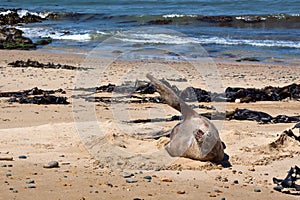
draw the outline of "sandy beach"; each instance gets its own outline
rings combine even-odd
[[[10,103],[7,98],[0,98],[0,158],[14,157],[12,161],[0,160],[0,199],[142,199],[288,199],[297,199],[299,197],[274,191],[273,177],[284,178],[291,166],[300,165],[300,142],[286,137],[282,143],[270,144],[278,139],[282,132],[293,127],[295,123],[261,124],[254,121],[220,120],[212,120],[218,126],[221,139],[226,145],[225,153],[229,155],[230,168],[224,168],[209,162],[202,162],[184,158],[162,158],[151,153],[162,149],[168,138],[152,139],[140,139],[137,134],[172,128],[178,121],[128,125],[124,129],[129,126],[138,132],[129,134],[123,131],[115,119],[118,114],[129,109],[132,119],[142,119],[151,109],[152,116],[161,115],[160,109],[164,110],[162,117],[180,114],[165,104],[146,103],[142,104],[128,104],[124,107],[100,102],[93,103],[97,122],[105,132],[105,145],[102,140],[90,146],[78,127],[79,121],[75,119],[73,91],[74,85],[78,79],[76,71],[61,69],[15,68],[8,66],[8,63],[18,60],[34,60],[44,63],[52,62],[80,67],[87,61],[85,55],[56,53],[36,51],[0,50],[0,92],[7,92],[25,90],[36,87],[46,90],[63,89],[70,105],[41,105]],[[262,88],[268,86],[284,86],[294,83],[300,84],[300,65],[265,64],[258,62],[234,62],[215,60],[215,64],[224,88],[229,87],[249,87]],[[237,108],[245,108],[265,112],[273,116],[279,115],[300,116],[300,101],[286,99],[282,101],[263,101],[252,103],[226,103],[226,110],[233,110]],[[118,84],[121,78],[133,67],[146,64],[136,61],[115,61],[111,65],[101,83],[95,83],[94,87],[110,83]],[[163,63],[180,71],[189,71],[189,63]],[[42,167],[50,161],[59,161],[59,168],[48,169]],[[150,160],[139,160],[136,155],[141,153],[154,155]],[[137,181],[133,183],[126,182],[128,173],[131,179]],[[130,168],[122,167],[122,163],[129,163]],[[151,65],[162,64],[158,61],[153,61]],[[196,85],[204,90],[206,86]],[[207,110],[196,109],[201,113]],[[23,154],[27,159],[19,158]],[[207,106],[211,103],[200,103]],[[191,77],[197,76],[191,73]]]

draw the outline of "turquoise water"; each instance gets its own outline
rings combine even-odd
[[[136,46],[154,49],[165,49],[171,46],[182,47],[180,54],[187,50],[183,47],[190,44],[202,45],[212,57],[221,57],[233,59],[243,57],[256,57],[263,61],[272,61],[298,60],[300,51],[300,0],[274,1],[247,1],[241,0],[237,1],[221,0],[212,1],[206,0],[173,0],[165,1],[143,0],[138,1],[118,0],[105,1],[101,0],[85,0],[51,1],[33,0],[29,1],[17,0],[1,0],[0,7],[5,9],[16,8],[21,8],[23,12],[27,11],[48,14],[54,11],[59,17],[54,20],[49,19],[40,23],[24,25],[19,27],[24,31],[26,36],[36,39],[47,36],[53,38],[53,43],[45,48],[63,48],[88,50],[93,48],[103,41],[115,35],[121,42],[134,50]],[[178,36],[170,35],[165,29],[176,30],[185,36]],[[133,30],[137,28],[143,30],[128,34],[127,30]],[[152,23],[159,20],[166,22],[160,24]],[[224,15],[228,18],[218,18]],[[150,31],[156,29],[157,31]]]

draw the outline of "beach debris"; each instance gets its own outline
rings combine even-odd
[[[246,109],[239,109],[237,108],[233,111],[226,111],[225,113],[215,112],[203,113],[199,113],[199,116],[200,115],[207,118],[211,120],[223,119],[234,120],[244,120],[255,121],[262,124],[267,123],[290,123],[299,122],[300,120],[300,116],[295,116],[279,115],[274,117],[265,112],[257,111]],[[178,115],[173,115],[173,116],[166,118],[156,118],[138,119],[126,121],[123,122],[130,123],[145,123],[164,122],[177,121],[182,119],[182,117]],[[156,139],[161,137],[162,136],[167,136],[169,135],[168,131],[155,131],[148,135],[150,137],[148,138]]]
[[[237,58],[236,62],[248,61],[255,62],[259,62],[260,60],[254,57],[246,57],[238,59]]]
[[[61,64],[56,64],[48,62],[49,63],[40,63],[40,62],[28,59],[27,61],[19,60],[12,62],[8,63],[8,66],[18,68],[26,68],[30,67],[34,68],[51,69],[59,69],[76,70],[87,70],[87,68],[77,67],[69,65]]]
[[[245,120],[256,121],[260,123],[289,123],[296,122],[300,121],[300,116],[295,116],[279,115],[275,117],[273,117],[270,115],[264,112],[259,111],[255,111],[247,109],[240,109],[236,108],[233,112],[226,112],[226,118],[230,120],[234,119],[237,120]]]
[[[50,161],[49,163],[44,165],[43,167],[46,168],[58,168],[59,167],[59,163],[56,161]]]
[[[27,159],[27,156],[23,155],[18,156],[19,159]]]
[[[69,104],[68,100],[67,102],[67,97],[63,97],[51,95],[52,94],[58,93],[65,94],[65,91],[61,89],[55,90],[43,90],[36,87],[33,88],[28,90],[26,90],[15,92],[0,92],[0,97],[9,97],[8,102],[17,102],[21,104]]]
[[[299,142],[300,142],[300,136],[298,136],[290,129],[288,130],[286,130],[282,133],[284,134]]]
[[[273,177],[273,183],[278,185],[274,187],[274,190],[278,191],[283,193],[296,195],[300,195],[300,185],[296,184],[296,180],[300,180],[300,169],[299,167],[295,165],[295,166],[290,168],[287,175],[284,179],[279,179],[275,177]]]
[[[16,98],[12,98],[7,101],[12,102],[17,102],[21,104],[69,104],[68,100],[67,102],[67,97],[59,97],[51,95],[45,95],[41,96],[26,97]]]
[[[129,178],[135,175],[131,173],[132,174],[126,174],[128,173],[121,175],[125,178]]]
[[[300,99],[300,84],[292,84],[282,87],[278,87],[268,86],[262,89],[252,88],[231,87],[227,87],[224,93],[217,93],[204,90],[200,88],[188,87],[181,91],[175,86],[169,84],[165,79],[159,80],[172,89],[175,94],[180,97],[183,101],[190,102],[196,101],[201,102],[210,102],[215,101],[232,102],[247,103],[261,101],[279,101],[283,100],[287,98],[298,100]],[[125,97],[132,97],[141,98],[145,101],[140,102],[147,102],[147,98],[149,98],[148,103],[152,99],[148,97],[139,97],[133,94],[152,94],[156,92],[155,88],[152,83],[140,81],[136,81],[135,83],[131,84],[123,84],[119,86],[109,83],[110,84],[92,88],[79,88],[75,90],[87,90],[93,92],[104,92],[127,93],[132,94]],[[160,99],[156,103],[160,103],[165,102]],[[155,100],[151,101],[155,102]]]
[[[144,176],[144,179],[151,180],[153,178],[150,176]]]
[[[1,155],[0,160],[1,161],[13,161],[13,157],[2,157]]]
[[[126,179],[126,182],[129,183],[136,183],[138,181],[134,179]]]
[[[164,100],[168,105],[182,113],[183,120],[174,127],[170,134],[170,141],[166,147],[167,152],[172,156],[177,157],[184,157],[202,161],[207,161],[222,162],[224,157],[224,153],[223,146],[221,141],[217,130],[213,124],[206,118],[201,116],[190,107],[181,99],[176,95],[174,91],[151,75],[147,73],[147,77],[151,82]]]
[[[299,129],[299,134],[300,132],[300,122],[299,122],[296,124],[295,125],[292,129]]]
[[[166,25],[172,23],[172,20],[168,19],[158,19],[156,20],[152,20],[147,22],[146,24],[149,25]]]
[[[181,191],[177,191],[177,194],[183,194],[187,193],[183,190],[179,190]]]
[[[173,180],[169,178],[161,178],[160,180],[163,182],[173,182]]]
[[[26,184],[31,184],[35,183],[35,181],[31,179],[30,180],[26,180]]]

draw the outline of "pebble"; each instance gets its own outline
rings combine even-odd
[[[5,164],[1,165],[1,167],[8,167],[6,166],[8,165]]]
[[[172,179],[168,178],[161,178],[161,181],[164,182],[172,182]]]
[[[221,200],[225,200],[227,199],[223,197],[222,199],[221,197]]]
[[[129,183],[136,183],[138,181],[134,179],[126,179],[126,182]]]
[[[216,197],[216,195],[214,194],[210,194],[209,197]]]
[[[27,159],[27,156],[23,155],[18,156],[19,159]]]
[[[34,185],[29,185],[28,187],[29,189],[36,188],[36,186]]]
[[[27,179],[26,184],[31,184],[35,183],[35,181],[31,179],[29,180],[28,181]]]
[[[151,180],[153,178],[150,176],[144,176],[144,180],[145,179]]]
[[[259,189],[254,189],[254,192],[261,192],[261,190]]]
[[[251,167],[247,170],[250,171],[255,171],[255,168],[253,167]]]
[[[129,178],[135,175],[133,174],[123,174],[122,176],[125,178]]]
[[[185,194],[185,193],[184,189],[183,191],[177,191],[177,194]]]
[[[18,193],[18,190],[13,190],[13,193]]]
[[[222,191],[216,188],[215,190],[214,188],[214,192],[218,193],[222,193]]]
[[[11,173],[7,173],[6,176],[9,177],[13,175]]]
[[[13,157],[0,157],[0,160],[9,161],[13,161]]]
[[[234,184],[238,184],[240,182],[238,180],[234,180]]]
[[[58,168],[59,167],[59,163],[56,161],[50,161],[50,162],[42,167],[47,168]]]

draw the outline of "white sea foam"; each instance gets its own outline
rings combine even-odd
[[[20,29],[24,32],[24,36],[31,38],[50,37],[53,39],[61,40],[65,40],[84,41],[82,42],[91,40],[90,34],[88,33],[81,33],[67,34],[56,31],[55,31],[52,29],[48,29],[45,27],[31,27],[31,28],[19,26],[18,29]]]
[[[20,9],[22,10],[17,10],[17,14],[18,14],[20,18],[22,18],[27,15],[29,14],[41,17],[41,18],[45,18],[50,14],[53,12],[32,12],[28,10]],[[7,11],[1,12],[0,11],[0,15],[7,15],[14,12],[15,11],[8,10]]]
[[[141,33],[143,34],[138,34],[122,35],[116,36],[116,40],[117,39],[127,42],[138,43],[142,43],[165,44],[186,44],[191,43],[200,44],[205,44],[228,45],[244,45],[264,47],[277,47],[296,48],[300,48],[300,42],[295,41],[273,40],[260,40],[242,39],[238,39],[219,37],[214,37],[202,36],[198,38],[192,37],[184,37],[176,35],[160,34],[153,34]]]
[[[0,15],[3,15],[4,16],[9,14],[13,12],[10,10],[6,10],[8,11],[0,12]]]
[[[91,40],[90,34],[88,33],[84,33],[86,34],[62,34],[64,35],[60,34],[50,35],[51,38],[61,40],[67,40],[82,41],[82,42]]]
[[[197,15],[190,15],[176,14],[167,14],[162,16],[165,18],[174,18],[189,17],[197,17]]]

